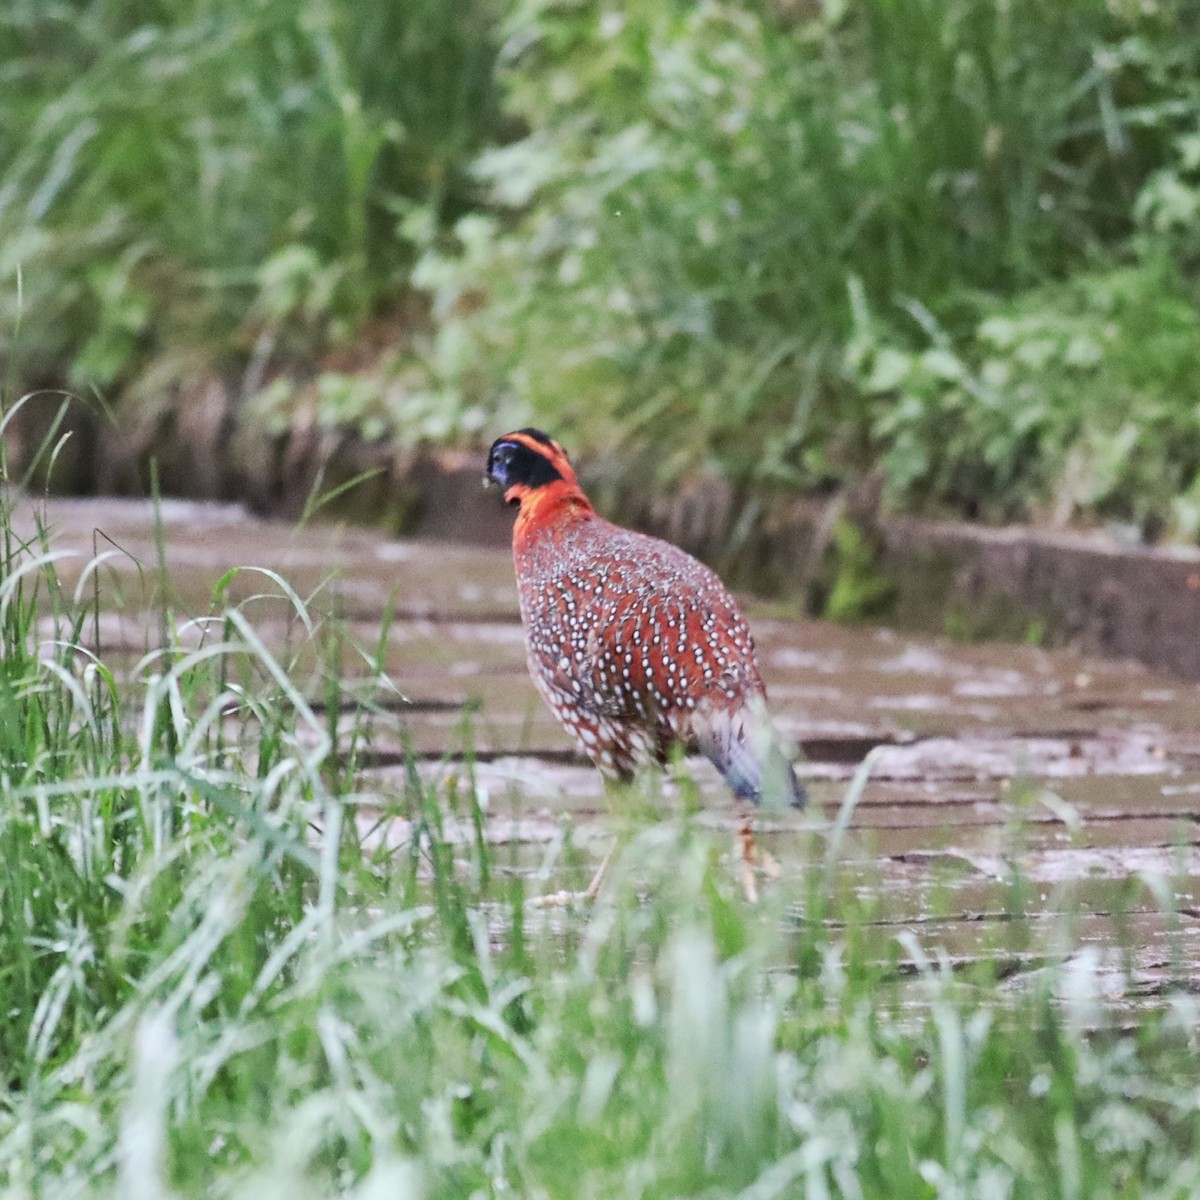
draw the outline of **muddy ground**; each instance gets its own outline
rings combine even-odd
[[[802,747],[812,805],[806,813],[764,812],[759,833],[788,876],[812,859],[866,754],[880,747],[839,855],[842,883],[870,899],[870,920],[880,933],[913,931],[926,950],[962,964],[989,957],[1019,979],[1053,955],[1065,930],[1108,971],[1114,992],[1133,1001],[1158,994],[1173,981],[1200,987],[1200,688],[1137,663],[1009,644],[963,645],[876,628],[840,626],[788,616],[786,604],[746,602],[779,726]],[[424,774],[444,781],[460,774],[466,724],[489,809],[488,833],[512,869],[527,872],[535,891],[563,887],[564,844],[580,853],[571,884],[612,844],[614,821],[594,770],[577,756],[528,683],[509,553],[501,532],[494,545],[392,540],[361,529],[318,527],[301,530],[252,518],[238,506],[171,501],[160,508],[170,591],[182,612],[208,612],[216,583],[232,565],[265,566],[283,574],[303,597],[324,585],[318,605],[335,608],[365,645],[376,642],[385,610],[394,612],[386,648],[387,669],[401,694],[371,753],[370,784],[383,798],[403,789],[406,747],[416,754]],[[104,568],[105,615],[99,630],[105,654],[140,653],[158,626],[149,616],[159,596],[153,510],[139,501],[53,500],[37,506],[56,550],[77,553],[59,565],[68,580],[96,552],[117,549]],[[715,772],[699,761],[686,767],[701,789],[704,823],[732,828],[732,810]],[[282,641],[289,627],[282,601],[255,601],[248,609],[265,641]],[[277,589],[261,575],[245,574],[229,590],[233,600]],[[378,835],[403,845],[408,827],[397,819]],[[677,810],[679,787],[668,782],[662,805]],[[33,511],[22,509],[19,522],[32,530]]]

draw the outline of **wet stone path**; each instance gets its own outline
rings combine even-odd
[[[803,772],[814,802],[806,814],[764,813],[759,834],[785,871],[811,860],[812,838],[824,836],[865,756],[873,751],[870,776],[840,847],[840,880],[871,899],[871,920],[882,930],[911,930],[926,949],[966,963],[983,955],[999,958],[1018,975],[1043,961],[1069,910],[1076,943],[1117,967],[1122,992],[1152,997],[1173,977],[1200,987],[1200,688],[1138,666],[1016,645],[965,645],[800,619],[749,599],[746,603],[779,726],[804,749]],[[402,791],[409,750],[426,776],[444,782],[460,773],[465,719],[488,800],[488,834],[542,891],[563,886],[552,870],[566,839],[588,860],[598,860],[611,842],[611,818],[597,775],[578,755],[541,703],[528,679],[508,547],[391,541],[372,532],[319,526],[301,531],[253,519],[238,507],[165,502],[161,514],[170,588],[182,612],[207,613],[217,581],[234,565],[268,568],[340,615],[363,645],[374,646],[388,610],[387,670],[402,696],[373,744],[369,783],[382,797]],[[55,501],[38,506],[55,551],[76,553],[57,564],[67,581],[95,554],[116,549],[100,573],[105,597],[123,596],[100,622],[104,653],[139,654],[154,627],[155,533],[151,508],[135,501]],[[702,794],[703,820],[718,827],[732,821],[728,799],[707,763],[687,764]],[[287,634],[286,603],[254,602],[246,609],[264,642],[279,644]],[[279,591],[266,577],[247,571],[230,584],[229,600]],[[377,834],[402,845],[408,829],[397,819]],[[679,810],[678,787],[666,783],[663,807]],[[1019,918],[1014,920],[1013,894],[1023,889]],[[32,512],[21,512],[20,525],[32,529]]]

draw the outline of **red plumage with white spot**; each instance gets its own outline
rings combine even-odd
[[[758,801],[765,790],[798,805],[805,796],[773,734],[765,710],[766,693],[756,661],[751,631],[732,596],[714,572],[671,543],[618,527],[597,514],[580,487],[563,448],[540,431],[525,428],[496,440],[488,457],[488,479],[504,487],[506,501],[521,506],[513,532],[514,557],[530,672],[542,697],[579,746],[607,777],[626,779],[645,761],[664,762],[674,746],[702,753],[718,767],[737,797]]]

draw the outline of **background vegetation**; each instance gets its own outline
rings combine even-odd
[[[1200,528],[1200,440],[1190,389],[1200,351],[1194,277],[1200,204],[1200,26],[1188,3],[866,0],[862,3],[547,3],[542,0],[10,0],[0,8],[0,335],[9,403],[28,389],[65,386],[102,399],[119,428],[178,403],[182,381],[232,379],[233,419],[253,438],[313,423],[396,444],[484,438],[494,427],[536,419],[626,472],[717,473],[748,489],[830,489],[878,466],[894,503],[999,516],[1114,517],[1191,536]],[[686,819],[635,832],[595,910],[534,911],[522,876],[481,839],[446,836],[483,823],[468,752],[460,785],[379,789],[359,753],[390,716],[377,656],[351,643],[320,596],[300,600],[282,579],[239,606],[227,577],[202,616],[181,613],[164,589],[143,652],[105,650],[104,558],[65,578],[45,532],[17,533],[9,490],[0,497],[0,1027],[0,1191],[16,1196],[683,1196],[1180,1198],[1197,1194],[1197,1006],[1182,985],[1127,1033],[1065,918],[1059,951],[1025,985],[999,989],[989,966],[970,976],[865,929],[870,906],[836,871],[837,834],[815,833],[806,868],[755,909],[743,904],[711,833]],[[267,647],[256,632],[264,607],[292,628],[287,645]],[[373,834],[390,817],[411,823],[397,851]],[[1021,845],[1008,854],[1018,929]]]
[[[208,373],[234,380],[231,420],[269,437],[312,423],[398,444],[480,440],[497,427],[532,419],[553,427],[583,453],[666,481],[706,471],[753,490],[828,490],[877,467],[890,504],[1003,518],[1116,519],[1190,538],[1200,532],[1200,442],[1193,393],[1200,357],[1195,271],[1200,244],[1200,18],[1187,0],[868,0],[864,4],[653,0],[635,6],[556,0],[422,0],[365,6],[342,0],[127,4],[107,0],[15,0],[0,13],[0,343],[13,393],[48,384],[101,394],[119,422],[171,402],[175,384]]]

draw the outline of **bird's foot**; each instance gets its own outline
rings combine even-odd
[[[759,898],[757,877],[759,870],[768,880],[778,880],[782,874],[780,864],[769,852],[758,845],[754,832],[753,815],[747,812],[738,822],[735,840],[735,853],[740,857],[742,883],[745,896],[749,903],[756,904]]]
[[[759,899],[755,869],[753,863],[747,859],[743,858],[742,863],[742,881],[744,893],[748,903],[757,904]]]
[[[610,864],[616,849],[616,841],[608,850],[587,888],[582,892],[566,890],[546,894],[526,901],[526,906],[535,908],[550,907],[564,907],[574,904],[591,904],[596,900],[605,881]]]
[[[594,898],[586,891],[561,890],[526,899],[525,907],[530,909],[551,908],[562,908],[591,903]]]

